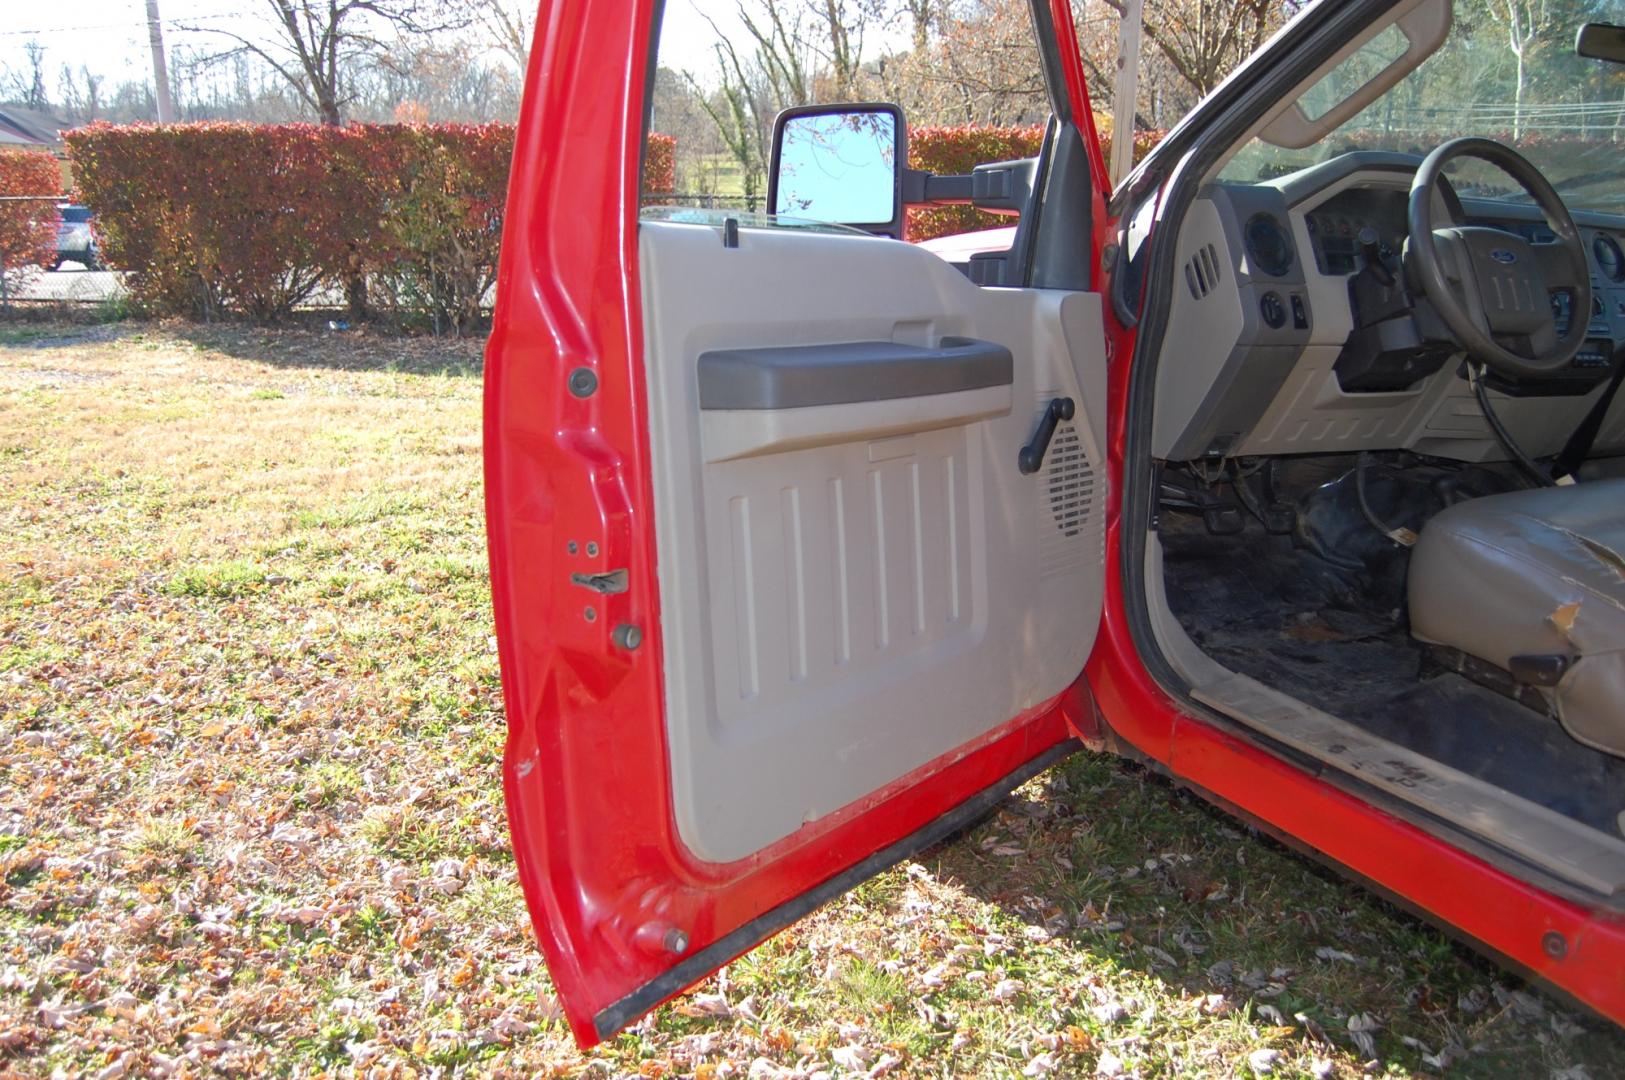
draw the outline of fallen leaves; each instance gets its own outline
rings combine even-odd
[[[808,918],[595,1052],[578,1054],[538,951],[507,845],[500,782],[503,730],[478,496],[480,395],[476,380],[391,371],[477,364],[477,346],[301,334],[187,330],[195,341],[133,325],[98,343],[56,349],[52,364],[105,375],[94,384],[0,394],[0,926],[0,1070],[109,1078],[237,1074],[785,1077],[1015,1074],[1037,1077],[1244,1073],[1268,1049],[1275,1075],[1354,1075],[1370,1045],[1394,1068],[1441,1069],[1500,1037],[1509,1068],[1570,1054],[1606,1077],[1625,1059],[1544,998],[1500,985],[1436,945],[1420,961],[1405,951],[1426,932],[1129,768],[1080,756],[1004,801],[988,821]],[[270,385],[291,405],[275,418],[231,404]],[[1405,985],[1433,984],[1408,1015],[1393,1005]],[[1439,1032],[1472,1029],[1459,1047]],[[19,360],[0,344],[0,373]]]

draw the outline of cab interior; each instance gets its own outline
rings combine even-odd
[[[1178,238],[1158,263],[1139,241],[1160,200],[1145,194],[1123,209],[1126,286],[1166,306],[1141,329],[1130,445],[1151,470],[1137,479],[1146,526],[1137,551],[1148,638],[1176,689],[1197,707],[1349,787],[1374,794],[1555,887],[1592,898],[1625,899],[1625,395],[1617,392],[1625,362],[1625,185],[1618,111],[1583,106],[1620,97],[1625,68],[1575,51],[1576,25],[1542,62],[1571,83],[1509,113],[1499,97],[1476,102],[1454,87],[1470,50],[1492,30],[1456,19],[1448,0],[1399,2],[1210,153],[1181,212],[1156,224]],[[1527,176],[1509,175],[1497,147],[1519,149]],[[1486,138],[1440,160],[1437,149],[1461,134]]]

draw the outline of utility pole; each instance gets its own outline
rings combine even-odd
[[[163,124],[173,123],[174,119],[158,3],[158,0],[146,0],[147,17],[152,58],[158,123]]]
[[[1114,92],[1114,110],[1112,148],[1110,167],[1112,181],[1115,186],[1129,173],[1133,164],[1134,125],[1142,31],[1142,0],[1126,0],[1120,24],[1119,53]]]

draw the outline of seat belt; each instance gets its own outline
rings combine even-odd
[[[1589,456],[1612,402],[1625,378],[1625,356],[1616,357],[1614,370],[1607,387],[1602,395],[1583,419],[1554,461],[1553,474],[1558,477],[1575,476],[1581,466]]]

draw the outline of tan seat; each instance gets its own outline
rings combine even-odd
[[[1567,487],[1522,491],[1472,500],[1447,509],[1428,522],[1413,550],[1409,571],[1409,608],[1413,636],[1422,641],[1448,646],[1512,672],[1533,683],[1548,682],[1541,690],[1564,726],[1576,739],[1607,753],[1625,756],[1625,480],[1607,480]]]

